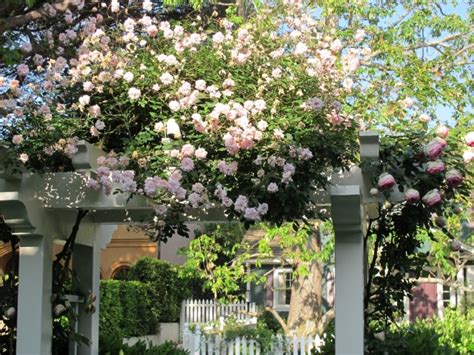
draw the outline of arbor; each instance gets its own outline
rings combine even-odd
[[[392,317],[397,308],[392,306],[411,286],[401,275],[408,270],[420,271],[418,228],[435,228],[432,212],[440,217],[469,194],[473,142],[469,95],[472,90],[468,69],[472,46],[472,28],[459,15],[448,15],[433,1],[402,4],[402,9],[391,3],[381,6],[367,1],[308,3],[285,1],[260,6],[245,24],[238,17],[191,16],[183,22],[160,21],[153,11],[152,1],[134,2],[129,9],[117,0],[94,8],[73,0],[69,3],[82,11],[66,13],[57,40],[39,28],[38,36],[49,45],[48,53],[34,53],[34,43],[23,44],[27,62],[7,68],[16,73],[2,80],[3,117],[0,136],[9,154],[2,159],[14,170],[71,171],[70,159],[80,139],[87,139],[111,154],[98,159],[97,175],[90,178],[87,187],[111,193],[116,189],[144,195],[156,202],[156,221],[149,229],[154,238],[164,240],[177,231],[186,234],[181,214],[215,205],[223,207],[230,218],[238,218],[247,226],[260,220],[276,224],[319,217],[311,197],[315,189],[329,187],[328,174],[358,162],[356,130],[376,127],[382,132],[382,159],[370,167],[382,175],[374,183],[374,202],[392,199],[391,205],[381,203],[372,217],[367,242],[374,251],[370,264],[367,303],[379,299],[375,314]],[[439,103],[453,106],[453,120],[430,119]],[[394,298],[382,303],[380,296],[395,285]],[[12,45],[27,38],[18,35]],[[384,278],[378,277],[377,271],[386,273]],[[59,15],[49,8],[49,16]],[[397,188],[401,194],[393,201]],[[44,14],[39,23],[50,18]],[[377,260],[384,266],[377,270]]]

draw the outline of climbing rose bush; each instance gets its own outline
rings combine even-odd
[[[248,222],[263,220],[278,222],[312,213],[309,195],[313,189],[326,186],[327,180],[320,172],[347,166],[355,160],[357,119],[349,113],[346,99],[353,89],[355,76],[361,60],[371,49],[361,47],[362,32],[345,43],[324,30],[324,26],[309,16],[306,8],[298,2],[285,1],[272,8],[264,6],[255,18],[241,26],[220,18],[202,19],[176,24],[148,17],[146,7],[141,18],[115,17],[115,25],[105,24],[101,14],[87,19],[80,30],[68,29],[56,58],[34,58],[36,67],[18,66],[18,74],[25,83],[34,72],[43,76],[42,82],[31,80],[26,93],[14,80],[1,84],[8,87],[5,95],[21,103],[13,105],[5,128],[10,137],[9,148],[18,154],[11,159],[33,169],[53,166],[55,171],[72,169],[67,160],[75,154],[79,140],[84,139],[101,147],[109,155],[99,158],[96,174],[87,181],[88,187],[110,193],[115,189],[144,195],[155,201],[158,226],[178,218],[178,214],[190,208],[206,208],[214,204],[224,206],[227,213]],[[60,55],[75,48],[68,48],[68,36],[81,36],[82,43],[70,60]]]

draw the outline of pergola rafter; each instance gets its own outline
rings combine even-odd
[[[90,291],[97,296],[96,313],[90,314],[80,307],[78,331],[90,339],[91,343],[71,350],[78,354],[98,354],[99,284],[100,250],[108,244],[115,226],[134,221],[147,222],[153,217],[153,207],[146,197],[124,193],[107,195],[102,191],[94,191],[86,187],[86,181],[96,168],[96,159],[105,153],[85,142],[81,142],[72,162],[76,172],[36,174],[32,173],[12,174],[0,165],[0,212],[15,235],[20,236],[20,265],[18,305],[17,355],[49,354],[51,349],[52,325],[51,313],[52,257],[52,244],[55,239],[66,240],[79,209],[90,211],[81,224],[77,238],[73,261],[73,268],[81,282],[80,288],[85,294]],[[331,188],[325,191],[318,191],[313,197],[313,201],[322,207],[330,206],[336,236],[336,354],[363,354],[364,342],[364,312],[363,308],[365,261],[363,240],[366,216],[371,210],[371,205],[380,201],[370,194],[372,171],[353,166],[349,171],[331,176]],[[360,153],[362,162],[379,158],[378,135],[372,132],[360,132]],[[186,217],[191,221],[205,222],[228,221],[221,209],[216,208],[206,211],[193,213]]]

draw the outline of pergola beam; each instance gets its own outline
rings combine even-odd
[[[85,282],[81,289],[85,292],[89,290],[98,294],[98,241],[103,246],[110,237],[98,229],[99,224],[119,224],[134,221],[147,221],[152,218],[153,207],[146,197],[124,193],[106,195],[101,191],[94,191],[86,187],[87,180],[97,167],[97,157],[106,154],[89,144],[82,141],[78,147],[78,153],[72,158],[76,172],[38,174],[28,173],[16,173],[2,167],[1,160],[5,155],[0,154],[0,211],[15,235],[20,236],[20,272],[17,351],[18,355],[50,354],[52,332],[51,309],[51,244],[54,239],[66,239],[78,209],[89,210],[88,214],[81,225],[77,241],[79,254],[88,260],[73,261],[73,267]],[[381,197],[375,197],[370,194],[373,171],[354,166],[348,171],[331,174],[329,181],[332,186],[332,191],[319,191],[311,198],[317,206],[326,207],[331,206],[336,237],[336,354],[363,354],[363,313],[364,263],[362,238],[364,218],[371,205],[381,201]],[[93,342],[90,346],[78,348],[80,354],[97,354],[98,328],[98,313],[90,316],[80,311],[82,324],[80,328]],[[360,154],[362,162],[379,158],[378,135],[372,132],[362,132],[360,136]],[[221,208],[212,208],[206,211],[192,211],[184,216],[188,221],[213,222],[224,222],[228,221]],[[354,330],[350,335],[346,329]]]

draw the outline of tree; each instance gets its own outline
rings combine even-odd
[[[130,8],[117,1],[82,12],[66,14],[66,26],[58,35],[59,43],[38,26],[39,42],[49,45],[43,56],[33,51],[34,42],[23,46],[31,55],[13,60],[17,65],[9,67],[16,77],[2,79],[3,119],[0,135],[9,153],[5,161],[16,170],[65,171],[72,169],[70,158],[79,139],[87,139],[110,154],[100,158],[96,178],[89,179],[87,187],[111,193],[115,188],[147,196],[156,203],[156,221],[151,227],[155,239],[168,239],[176,229],[185,235],[182,214],[194,208],[205,209],[213,203],[223,207],[230,218],[240,219],[247,227],[260,220],[279,225],[286,221],[307,220],[318,217],[311,195],[315,189],[328,187],[327,173],[357,163],[356,130],[376,127],[382,132],[382,161],[374,163],[374,169],[383,174],[375,184],[386,198],[400,185],[416,190],[395,203],[381,205],[369,229],[367,244],[373,247],[367,302],[379,299],[371,294],[373,286],[379,295],[389,287],[396,291],[390,302],[378,301],[378,311],[391,319],[396,309],[391,305],[409,290],[410,284],[400,275],[408,270],[420,271],[413,261],[425,262],[418,252],[418,229],[436,227],[430,213],[449,214],[453,202],[469,195],[473,139],[469,92],[473,91],[468,69],[472,47],[472,27],[461,16],[446,13],[435,1],[397,4],[334,0],[310,3],[283,1],[272,5],[262,4],[246,22],[234,16],[226,18],[192,15],[180,23],[159,20],[150,1],[133,3]],[[453,106],[453,122],[429,123],[439,103]],[[378,261],[391,281],[384,286],[375,269]],[[25,38],[20,35],[5,45],[13,47]],[[89,9],[74,1],[72,6]],[[18,26],[28,33],[30,26]],[[314,251],[321,249],[316,239]],[[29,14],[37,4],[26,8]],[[44,13],[37,24],[46,20]]]

